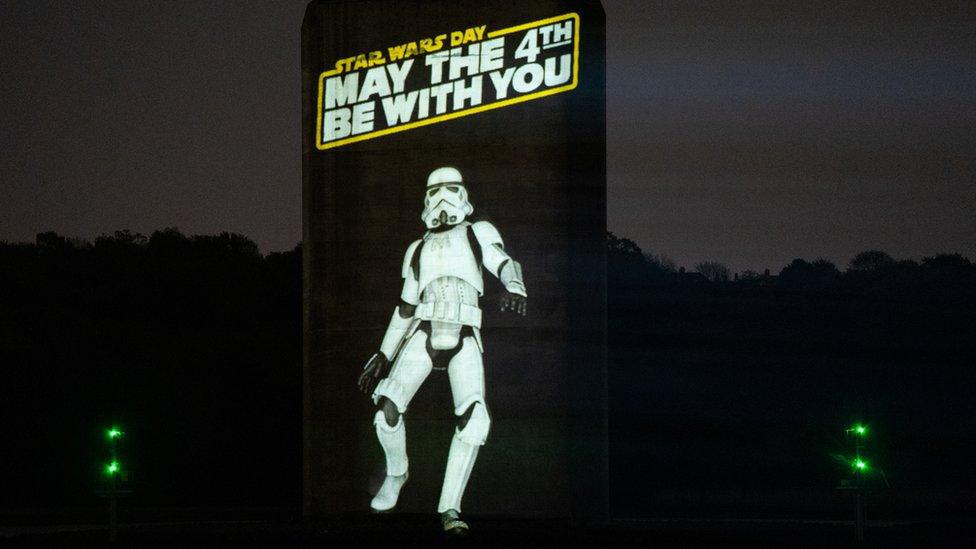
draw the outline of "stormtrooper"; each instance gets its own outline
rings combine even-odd
[[[386,462],[386,478],[370,505],[376,511],[388,511],[396,505],[399,493],[408,477],[408,462],[404,416],[413,397],[433,369],[447,369],[457,423],[450,447],[438,508],[444,531],[455,534],[467,533],[468,525],[460,518],[461,500],[480,447],[485,443],[491,422],[486,402],[481,333],[482,312],[478,302],[484,291],[482,267],[497,277],[505,288],[500,301],[500,310],[525,315],[527,295],[520,264],[507,254],[499,231],[488,221],[469,222],[473,210],[460,171],[451,167],[442,167],[431,172],[427,180],[422,218],[427,232],[407,248],[402,266],[403,289],[378,352],[369,359],[358,381],[360,390],[370,395],[377,408],[373,422]]]

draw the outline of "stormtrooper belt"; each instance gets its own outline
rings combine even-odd
[[[417,307],[414,317],[422,320],[447,322],[454,323],[480,328],[482,317],[482,311],[477,307],[461,303],[439,301],[420,303]]]

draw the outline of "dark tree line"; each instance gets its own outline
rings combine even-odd
[[[720,341],[730,345],[765,344],[847,354],[871,353],[875,356],[928,356],[959,364],[976,356],[976,264],[959,254],[937,254],[918,261],[893,259],[882,251],[866,251],[854,257],[844,272],[825,259],[812,260],[795,259],[775,274],[747,272],[733,278],[711,263],[703,264],[708,272],[686,272],[662,265],[661,257],[643,252],[633,241],[608,234],[609,297],[614,308],[609,322],[623,321],[628,329],[647,329],[667,342],[666,333],[679,338],[702,337],[713,343]],[[647,321],[634,321],[642,307],[666,314],[646,315]]]
[[[236,234],[186,236],[175,229],[164,229],[145,236],[124,230],[86,242],[50,233],[39,234],[33,244],[0,244],[0,359],[4,437],[3,506],[66,506],[91,503],[104,448],[99,429],[116,420],[127,430],[126,462],[135,490],[134,501],[169,504],[295,505],[300,494],[301,320],[301,248],[262,256],[253,241]]]
[[[823,435],[860,413],[890,429],[885,445],[892,449],[890,476],[904,485],[922,487],[941,481],[976,488],[976,479],[964,457],[976,452],[976,406],[969,396],[976,353],[976,266],[960,255],[936,255],[917,262],[896,260],[877,250],[858,254],[843,271],[826,260],[794,260],[777,273],[730,273],[719,264],[687,273],[665,256],[646,253],[632,241],[609,234],[608,279],[612,492],[618,511],[639,513],[647,509],[645,495],[676,481],[686,490],[748,484],[760,473],[766,484],[831,486],[836,472],[820,458],[830,448]],[[301,490],[301,249],[263,255],[248,237],[228,233],[190,236],[166,228],[146,236],[123,230],[88,242],[43,232],[30,244],[0,243],[0,412],[3,418],[2,508],[92,505],[104,449],[99,429],[116,420],[128,430],[126,458],[135,491],[133,505],[299,506]],[[939,466],[937,480],[924,474]]]
[[[679,270],[627,239],[608,234],[608,310],[611,411],[611,491],[626,510],[641,515],[649,504],[634,504],[656,490],[733,487],[808,486],[828,493],[843,473],[828,456],[842,448],[838,428],[860,418],[875,425],[875,459],[902,490],[957,489],[976,490],[976,475],[964,456],[976,453],[976,405],[970,395],[976,374],[976,265],[959,254],[934,255],[919,262],[895,260],[879,250],[860,253],[842,270],[827,260],[795,259],[776,273],[748,272],[732,277]],[[633,471],[642,467],[657,471],[635,480]]]

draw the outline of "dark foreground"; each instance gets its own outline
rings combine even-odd
[[[645,544],[699,546],[856,546],[879,547],[902,546],[976,546],[975,521],[964,519],[868,523],[863,545],[855,542],[853,523],[842,521],[769,519],[667,519],[613,520],[606,524],[577,524],[555,519],[507,519],[496,517],[469,517],[473,531],[465,538],[448,538],[439,532],[436,516],[394,514],[390,515],[337,517],[318,521],[181,521],[157,523],[133,523],[120,525],[117,546],[140,546],[145,544],[186,545],[256,544],[282,546],[303,546],[346,545],[390,547],[394,546],[449,543],[453,545],[501,547],[505,544],[543,543],[554,542],[586,546],[611,545],[639,546]],[[108,532],[104,525],[81,525],[0,527],[0,542],[17,541],[94,544],[107,542]]]

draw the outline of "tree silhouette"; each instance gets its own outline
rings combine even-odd
[[[731,270],[725,265],[716,261],[707,261],[696,264],[694,269],[708,280],[712,282],[726,282],[730,280],[731,276]]]
[[[761,278],[762,274],[750,269],[746,269],[740,273],[740,280],[745,281],[757,280],[757,279]]]
[[[892,266],[896,263],[894,259],[885,252],[878,250],[870,250],[858,253],[850,262],[849,269],[855,271],[874,271],[883,269]]]
[[[782,286],[796,288],[827,288],[834,284],[841,274],[834,264],[824,259],[819,259],[812,262],[808,262],[802,259],[795,259],[781,271],[778,280]]]
[[[635,242],[626,238],[619,238],[611,232],[607,232],[608,270],[609,276],[620,282],[629,281],[633,283],[639,283],[643,281],[652,281],[661,282],[677,272],[675,262],[665,255],[644,252]]]
[[[611,232],[607,232],[607,243],[608,251],[615,254],[624,255],[642,255],[642,249],[633,241],[626,238],[619,238]]]
[[[973,263],[968,259],[957,253],[952,254],[940,254],[930,257],[924,257],[922,261],[923,266],[930,269],[955,270],[961,271],[972,267]]]
[[[663,254],[645,253],[644,256],[646,261],[651,268],[667,273],[676,273],[678,270],[676,263],[669,257]]]

